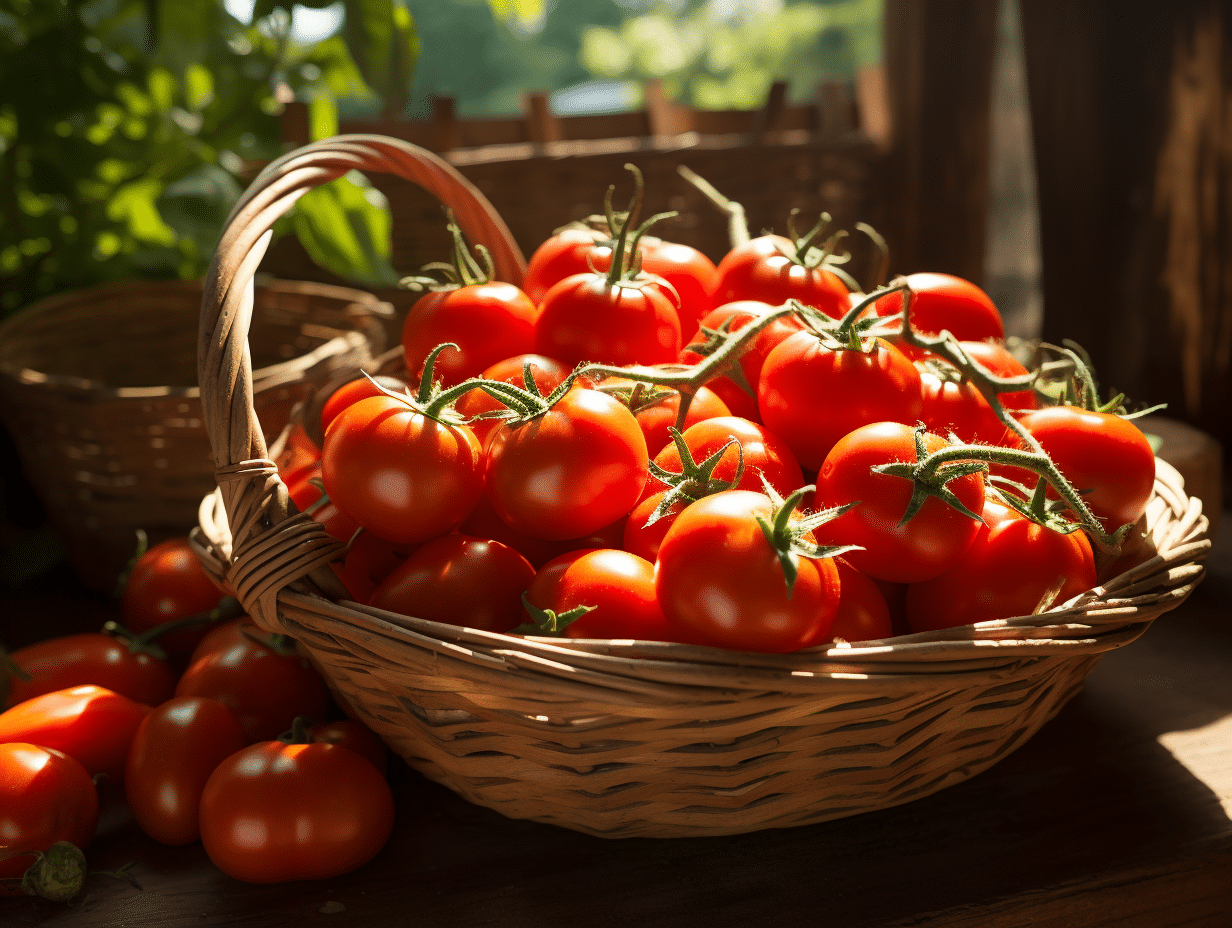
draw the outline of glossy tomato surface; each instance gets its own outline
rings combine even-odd
[[[200,803],[201,841],[210,860],[232,878],[259,884],[325,879],[356,869],[380,852],[392,829],[395,808],[389,785],[368,759],[343,747],[327,743],[293,744],[267,740],[225,758],[208,779]]]
[[[744,470],[737,488],[759,492],[762,488],[762,475],[784,497],[804,485],[803,473],[791,450],[779,436],[763,425],[733,416],[704,419],[685,430],[682,437],[698,464],[722,448],[733,439],[738,442],[743,456]],[[741,457],[732,446],[722,456],[712,475],[713,479],[728,481],[734,479]],[[675,444],[671,442],[655,456],[655,464],[672,473],[682,473],[681,456]],[[663,488],[656,480],[647,485],[647,491],[657,492]]]
[[[175,846],[191,843],[199,838],[199,803],[206,782],[218,765],[229,756],[247,746],[249,742],[238,719],[232,711],[215,700],[197,697],[176,697],[155,708],[137,728],[127,755],[125,771],[125,795],[136,822],[145,833],[160,843]]]
[[[93,836],[99,813],[98,793],[90,775],[78,761],[59,751],[30,743],[8,742],[0,744],[0,878],[18,878],[35,861],[33,852],[45,851],[58,841],[67,841],[84,848]]]
[[[218,605],[224,595],[207,574],[185,538],[173,538],[155,545],[139,558],[126,583],[121,600],[121,611],[125,626],[133,632],[143,632],[164,623],[208,612]],[[160,643],[170,654],[188,655],[204,633],[204,629],[185,629],[160,637]]]
[[[668,430],[675,426],[681,402],[681,394],[674,389],[643,384],[640,390],[634,391],[634,381],[620,377],[607,377],[600,381],[595,388],[614,396],[630,408],[643,432],[650,456],[654,456],[672,441]],[[684,430],[702,420],[732,415],[728,407],[710,388],[703,386],[697,389],[689,405],[683,425]]]
[[[655,575],[656,593],[670,626],[686,640],[734,650],[781,653],[797,650],[828,635],[839,605],[840,585],[837,570],[831,559],[798,558],[799,573],[790,595],[780,560],[755,517],[771,518],[774,504],[761,493],[739,490],[717,493],[691,504],[675,518],[660,547]]]
[[[942,273],[922,272],[908,275],[906,279],[913,295],[910,307],[912,328],[926,334],[936,335],[945,330],[961,341],[975,341],[1004,338],[1004,324],[999,310],[985,292],[975,284],[956,276]],[[879,299],[874,306],[878,315],[887,316],[899,314],[902,309],[902,292],[895,292]]]
[[[740,300],[754,300],[778,306],[793,298],[834,318],[841,318],[850,308],[849,291],[840,278],[825,267],[808,267],[794,259],[795,247],[789,239],[776,235],[764,235],[732,248],[718,264],[713,303],[717,306]]]
[[[523,353],[497,362],[484,370],[481,375],[483,379],[512,384],[519,387],[525,387],[524,369],[529,366],[532,379],[541,395],[548,396],[568,375],[571,369],[561,362],[543,355],[531,353]],[[501,423],[499,419],[482,419],[474,418],[484,413],[500,411],[508,407],[481,389],[474,389],[464,394],[455,405],[458,414],[472,420],[467,423],[483,447],[492,431]]]
[[[536,573],[527,591],[527,599],[533,605],[560,615],[580,606],[593,607],[591,611],[570,623],[563,634],[571,638],[609,638],[651,640],[675,640],[656,598],[654,563],[629,552],[615,549],[594,549],[567,553],[549,562]]]
[[[361,526],[392,542],[404,544],[423,542],[452,529],[468,515],[483,491],[483,452],[473,432],[466,425],[449,425],[430,417],[391,397],[376,397],[358,401],[341,412],[326,434],[322,457],[322,480],[332,502]]]
[[[584,361],[616,365],[669,363],[676,360],[681,348],[680,322],[675,301],[644,277],[612,284],[601,274],[587,272],[566,278],[551,287],[543,298],[535,324],[534,351],[555,358],[573,367]]]
[[[8,658],[30,678],[25,680],[15,675],[10,678],[7,705],[11,706],[45,693],[86,684],[94,684],[121,694],[137,702],[153,706],[169,698],[175,687],[176,675],[168,663],[146,651],[136,650],[114,636],[101,633],[80,633],[38,642],[11,652]]]

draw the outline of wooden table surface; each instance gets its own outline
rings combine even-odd
[[[142,890],[102,875],[90,876],[84,895],[68,907],[33,898],[0,898],[0,924],[95,928],[181,928],[185,926],[429,926],[441,928],[492,926],[793,926],[973,928],[1228,928],[1232,921],[1232,541],[1226,528],[1208,563],[1208,576],[1184,606],[1160,618],[1139,641],[1102,658],[1079,695],[1033,739],[988,772],[938,794],[897,808],[818,825],[725,838],[604,840],[545,825],[510,820],[464,801],[398,763],[390,774],[398,804],[395,835],[372,863],[334,880],[267,886],[244,885],[213,868],[199,845],[167,849],[140,835],[120,803],[110,808],[88,853],[91,866],[102,871],[131,861]],[[51,633],[62,625],[89,629],[100,604],[82,601],[69,586],[2,598],[7,628]]]

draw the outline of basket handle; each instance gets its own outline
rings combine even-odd
[[[205,280],[198,338],[198,371],[204,424],[214,453],[220,502],[230,529],[231,543],[209,552],[226,581],[255,620],[268,630],[278,630],[277,593],[291,583],[309,576],[323,588],[339,589],[327,565],[341,547],[313,520],[295,512],[266,447],[253,405],[252,366],[248,339],[254,300],[253,278],[271,240],[273,224],[306,192],[354,170],[393,174],[415,183],[452,209],[466,237],[490,250],[498,278],[520,286],[525,275],[526,261],[509,230],[490,202],[452,166],[431,152],[401,140],[380,135],[340,135],[299,148],[270,163],[250,185],[232,211]]]

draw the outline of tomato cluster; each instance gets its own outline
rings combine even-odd
[[[0,714],[0,881],[0,895],[17,884],[42,890],[45,854],[60,841],[83,848],[91,840],[99,817],[100,789],[126,803],[138,827],[160,844],[181,845],[201,840],[210,859],[227,874],[251,882],[274,882],[339,874],[366,862],[382,848],[393,824],[392,794],[385,780],[386,750],[379,737],[335,707],[322,676],[289,642],[260,632],[213,583],[185,539],[170,539],[140,554],[128,576],[118,611],[123,622],[108,622],[103,631],[52,638],[8,653],[6,707]],[[56,887],[57,898],[73,896],[73,887]]]

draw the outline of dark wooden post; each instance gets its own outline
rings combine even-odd
[[[1044,338],[1073,338],[1088,350],[1104,383],[1144,401],[1169,403],[1168,414],[1192,422],[1227,444],[1232,438],[1232,154],[1232,126],[1226,115],[1232,102],[1232,5],[1224,0],[1028,0],[1021,7],[1039,186],[1044,300]]]

